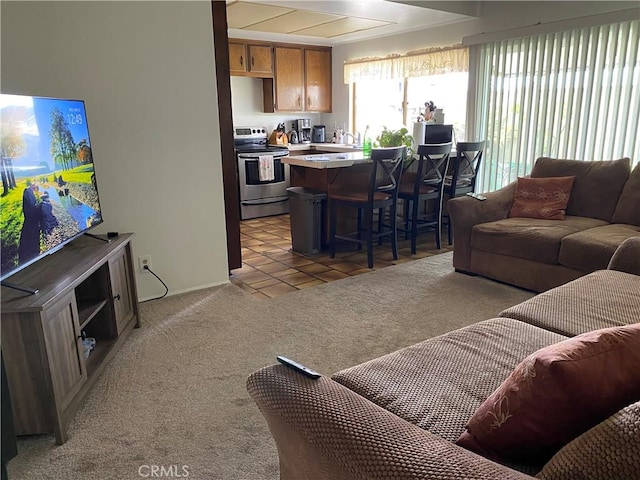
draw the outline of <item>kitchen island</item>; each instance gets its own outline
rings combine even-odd
[[[282,158],[282,162],[290,165],[290,178],[291,186],[298,187],[303,187],[331,195],[333,193],[348,191],[367,191],[370,179],[371,161],[363,153],[361,149],[353,152],[337,153],[325,153],[306,155],[291,155]],[[338,213],[337,226],[337,232],[352,231],[356,222],[356,216],[350,211]],[[325,201],[322,216],[322,247],[326,247],[329,243],[329,212]]]
[[[324,142],[326,143],[310,143],[288,144],[287,147],[289,149],[290,153],[295,155],[307,153],[307,154],[318,153],[334,153],[355,152],[362,151],[362,145],[350,144],[339,144]]]
[[[363,154],[362,149],[358,151],[354,151],[335,153],[325,153],[298,155],[290,155],[284,158],[283,162],[293,166],[308,168],[321,169],[350,167],[355,164],[366,163],[370,160]]]
[[[329,194],[347,189],[351,191],[358,188],[367,188],[370,169],[370,160],[361,151],[342,153],[326,153],[306,155],[291,155],[282,158],[282,162],[290,165],[290,174],[291,186],[296,186],[314,189]]]

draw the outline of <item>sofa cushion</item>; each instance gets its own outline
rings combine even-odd
[[[567,216],[561,221],[512,217],[492,222],[475,225],[472,230],[471,239],[471,245],[474,249],[551,264],[558,264],[559,253],[562,239],[568,235],[584,230],[607,224],[607,222],[591,218]]]
[[[499,316],[518,320],[568,336],[575,336],[589,331],[640,322],[640,276],[613,270],[603,270],[591,273],[564,285],[555,288],[502,311]]]
[[[531,172],[531,178],[542,177],[576,176],[566,212],[567,215],[596,218],[610,222],[616,208],[618,200],[630,174],[631,164],[629,157],[610,161],[588,161],[556,159],[545,157],[539,157],[536,162]]]
[[[565,217],[565,210],[569,200],[573,183],[575,178],[573,175],[568,177],[556,177],[536,178],[518,177],[513,203],[509,213],[509,217],[518,217],[535,218],[553,220],[563,220]]]
[[[402,418],[449,441],[455,441],[463,431],[466,421],[486,398],[504,379],[523,358],[542,347],[567,338],[521,322],[504,319],[493,319],[477,323],[419,343],[336,373],[332,376],[334,380]]]
[[[640,471],[640,402],[636,402],[624,408],[580,436],[562,448],[544,467],[537,477],[543,480],[601,480],[638,478]]]
[[[628,238],[635,236],[640,236],[640,226],[620,224],[610,224],[574,233],[563,238],[561,242],[560,252],[558,257],[559,263],[567,267],[588,273],[600,269],[606,269],[612,256],[619,245]]]
[[[526,461],[547,459],[563,446],[632,402],[640,399],[640,323],[589,332],[541,349],[524,359],[501,385],[480,407],[468,422],[467,429],[457,442],[461,446],[472,449],[499,461],[510,460]]]
[[[624,187],[617,204],[612,220],[613,223],[619,223],[636,225],[640,225],[640,162],[634,169]]]

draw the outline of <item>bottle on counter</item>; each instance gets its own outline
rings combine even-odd
[[[367,158],[371,157],[372,145],[372,141],[370,137],[368,135],[368,131],[369,127],[367,124],[363,137],[363,155]]]

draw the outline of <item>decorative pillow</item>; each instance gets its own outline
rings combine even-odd
[[[518,177],[514,199],[509,215],[511,217],[522,217],[555,220],[563,220],[565,217],[565,211],[568,203],[575,178],[575,176],[569,176],[565,177],[550,177],[538,178]]]
[[[589,332],[541,349],[526,358],[479,408],[469,421],[466,430],[457,441],[458,445],[474,451],[499,462],[545,462],[558,450],[573,439],[631,403],[640,399],[640,323]]]

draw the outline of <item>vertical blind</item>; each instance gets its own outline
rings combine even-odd
[[[640,51],[639,20],[508,40],[471,47],[472,62],[477,63],[476,76],[472,81],[474,103],[467,125],[474,127],[473,136],[487,141],[478,191],[492,191],[529,173],[537,157],[544,156],[592,161],[630,157],[635,165],[640,159]]]

